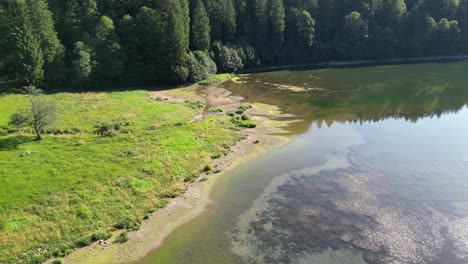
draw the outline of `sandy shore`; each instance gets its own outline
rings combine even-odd
[[[124,263],[135,262],[161,246],[168,235],[175,229],[204,212],[205,208],[210,202],[209,194],[217,179],[225,173],[238,165],[259,155],[266,152],[269,148],[284,144],[289,140],[285,137],[271,135],[282,131],[289,122],[273,120],[279,117],[284,117],[275,106],[260,104],[252,104],[253,108],[245,112],[259,125],[253,129],[245,129],[239,132],[244,135],[244,139],[231,148],[231,153],[219,159],[213,161],[214,169],[220,173],[205,175],[200,175],[197,181],[188,185],[185,193],[178,197],[171,200],[168,205],[152,214],[148,220],[144,221],[138,231],[129,232],[129,240],[124,244],[112,243],[104,248],[96,243],[84,248],[78,249],[65,258],[65,263]],[[194,86],[186,88],[164,91],[150,92],[151,97],[159,100],[163,100],[169,103],[187,100],[196,101],[205,101],[206,106],[199,119],[209,114],[209,107],[222,107],[225,113],[237,109],[244,98],[232,95],[228,90],[214,86],[200,87]],[[113,235],[118,235],[122,231],[118,231]]]

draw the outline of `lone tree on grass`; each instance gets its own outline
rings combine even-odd
[[[41,95],[40,90],[39,90],[33,86],[29,86],[24,88],[24,92],[28,95],[30,103],[30,109],[26,110],[21,110],[11,116],[10,120],[10,124],[15,125],[19,130],[24,124],[28,124],[32,126],[36,135],[36,140],[42,140],[41,134],[43,129],[51,125],[56,122],[57,118],[56,113],[56,106],[54,102]]]

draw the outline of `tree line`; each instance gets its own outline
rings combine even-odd
[[[229,0],[0,0],[0,74],[22,85],[65,85],[80,89],[95,85],[129,85],[194,82],[202,80],[217,72],[237,72],[251,68],[281,64],[293,64],[329,60],[380,59],[407,57],[462,54],[468,52],[468,0]]]

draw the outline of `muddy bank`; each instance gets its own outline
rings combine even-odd
[[[201,214],[210,203],[209,194],[216,180],[224,173],[232,169],[237,165],[255,157],[267,151],[270,147],[282,145],[288,141],[286,137],[272,135],[284,132],[284,128],[289,122],[277,120],[288,116],[280,114],[278,107],[261,104],[253,104],[253,107],[246,112],[258,125],[253,129],[244,129],[238,132],[243,135],[244,139],[231,148],[229,154],[213,161],[214,171],[219,171],[219,173],[202,174],[194,183],[188,184],[186,192],[180,196],[171,200],[168,205],[152,214],[149,219],[143,222],[140,229],[134,232],[129,232],[129,241],[123,244],[115,243],[103,247],[96,243],[84,248],[78,249],[64,259],[66,263],[127,263],[136,261],[145,256],[163,244],[164,240],[173,230]],[[225,114],[238,108],[244,98],[233,95],[228,91],[217,86],[199,87],[195,86],[186,88],[165,91],[149,92],[152,98],[170,103],[178,103],[186,101],[204,101],[207,105],[201,114],[202,117],[212,114]],[[223,113],[210,113],[212,107],[223,107]],[[121,234],[119,230],[115,235]]]

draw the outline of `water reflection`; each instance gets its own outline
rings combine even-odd
[[[323,125],[331,126],[335,122],[351,122],[361,124],[367,122],[377,122],[389,119],[403,119],[413,123],[423,118],[440,117],[445,114],[455,113],[463,108],[468,101],[468,76],[465,72],[468,68],[468,62],[463,62],[380,66],[361,68],[312,70],[314,71],[284,71],[241,76],[240,80],[236,82],[228,82],[224,84],[225,88],[245,97],[246,101],[268,103],[281,106],[285,112],[295,114],[305,122],[293,123],[291,132],[300,134],[306,132],[314,122],[319,128]],[[307,92],[293,92],[303,87]],[[283,87],[297,87],[288,89]]]
[[[464,107],[468,101],[468,61],[456,63],[409,65],[257,74],[242,77],[240,83],[228,82],[223,86],[249,101],[280,105],[285,112],[294,114],[303,121],[292,123],[290,127],[291,142],[286,146],[247,164],[221,178],[215,188],[209,212],[173,233],[164,246],[143,263],[349,263],[353,264],[372,263],[445,263],[449,264],[468,263],[468,136],[468,109]]]

